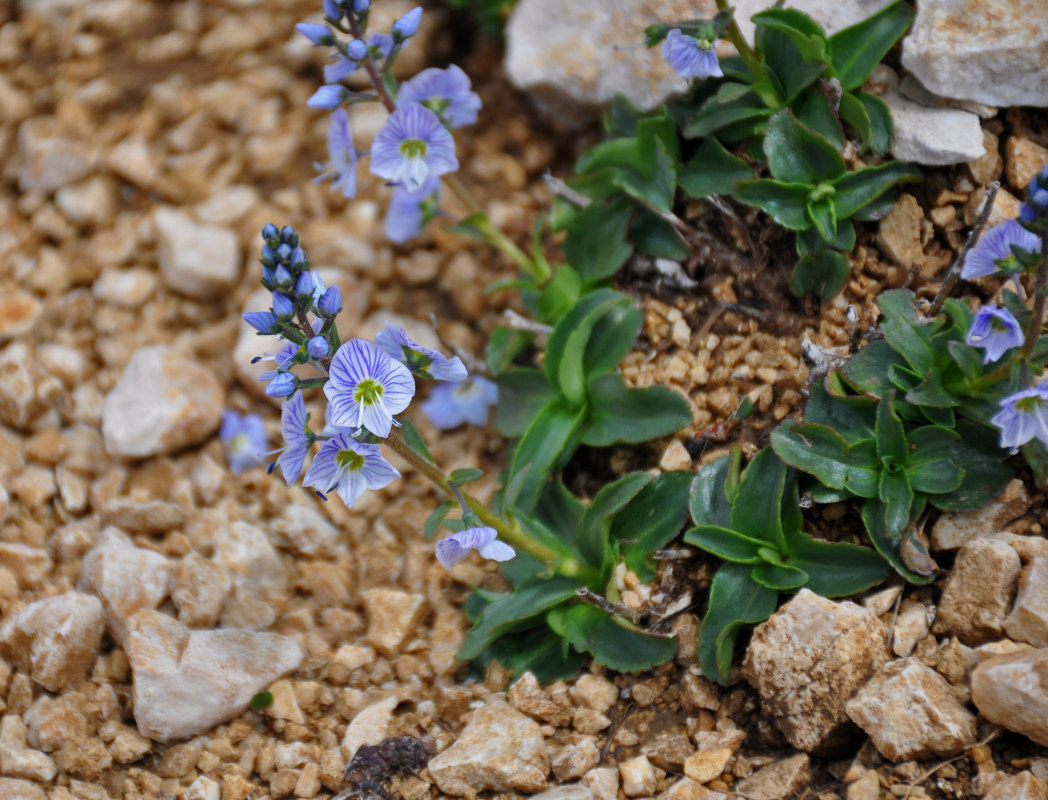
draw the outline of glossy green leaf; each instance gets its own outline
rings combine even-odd
[[[565,256],[577,272],[583,284],[592,284],[613,276],[621,267],[632,252],[632,246],[626,239],[629,216],[629,206],[627,202],[619,201],[611,204],[593,203],[581,211],[568,233],[564,243]]]
[[[879,464],[870,459],[872,447],[850,446],[842,436],[828,426],[813,424],[795,424],[787,421],[772,432],[771,442],[776,454],[787,464],[803,471],[811,473],[824,484],[835,489],[847,488],[854,493],[858,489],[867,492],[879,482]]]
[[[771,543],[781,552],[785,550],[785,540],[783,535],[780,514],[787,470],[787,466],[779,459],[771,448],[764,448],[757,453],[743,473],[737,496],[732,503],[731,528],[745,536]]]
[[[774,612],[777,604],[778,592],[756,583],[750,576],[751,566],[742,564],[728,563],[721,567],[713,577],[710,588],[709,607],[700,627],[698,654],[700,665],[705,675],[723,685],[728,684],[734,647],[739,630],[745,625],[762,622]]]
[[[913,19],[913,10],[904,3],[897,1],[864,20],[838,32],[829,38],[830,61],[843,89],[852,90],[861,86],[899,38],[907,31]]]
[[[570,678],[578,672],[585,660],[585,655],[572,649],[568,640],[555,633],[544,623],[527,631],[515,631],[496,640],[485,653],[511,672],[515,680],[527,672],[532,673],[540,683],[545,684]],[[483,662],[484,658],[474,659]]]
[[[494,329],[489,340],[485,355],[485,362],[492,377],[497,378],[511,366],[515,358],[527,349],[531,344],[534,338],[533,334],[515,329],[499,326]]]
[[[684,542],[704,550],[726,561],[747,564],[756,564],[761,562],[760,550],[767,547],[766,541],[749,537],[730,529],[711,525],[701,525],[687,531],[683,538]]]
[[[951,429],[935,426],[924,426],[912,432],[909,438],[912,449],[909,455],[906,470],[910,482],[915,491],[933,494],[942,494],[956,491],[963,481],[964,471],[962,465],[954,461],[954,447],[961,437]]]
[[[884,581],[890,572],[887,562],[876,552],[867,548],[848,543],[833,543],[817,540],[798,530],[791,530],[786,534],[790,553],[788,563],[805,571],[809,577],[806,587],[824,597],[840,597],[858,594]]]
[[[555,606],[574,596],[582,584],[576,579],[558,575],[548,579],[537,579],[532,583],[518,587],[513,593],[504,596],[486,606],[465,637],[457,657],[463,660],[475,659],[496,639],[511,630],[518,627]]]
[[[870,406],[854,406],[836,399],[829,394],[821,382],[816,382],[810,388],[808,403],[805,408],[805,421],[827,425],[843,436],[845,440],[851,443],[875,437],[876,411]]]
[[[748,85],[725,82],[716,96],[706,101],[684,127],[683,134],[686,138],[692,139],[705,137],[734,123],[762,121],[768,118],[772,111]],[[732,92],[736,89],[742,89],[742,94]]]
[[[761,585],[777,591],[790,591],[802,587],[808,582],[809,576],[807,572],[795,566],[780,564],[761,563],[751,567],[750,575],[755,582]]]
[[[963,466],[964,475],[960,488],[948,494],[936,495],[931,498],[935,506],[943,510],[958,511],[973,510],[987,505],[997,497],[1014,476],[1014,470],[1002,460],[1008,455],[998,447],[998,431],[966,421],[959,421],[955,429],[960,437],[954,444],[954,462]]]
[[[542,320],[558,320],[566,314],[577,302],[582,292],[582,279],[576,271],[567,265],[561,265],[556,271],[551,279],[542,288],[539,293],[537,305],[538,317]]]
[[[644,581],[655,578],[655,564],[651,554],[673,540],[680,532],[688,517],[688,498],[694,472],[665,472],[645,487],[614,517],[609,532],[611,537],[620,542],[622,555],[628,567]]]
[[[655,386],[639,389],[627,388],[618,374],[609,374],[597,378],[590,383],[590,411],[588,419],[580,434],[582,443],[591,446],[604,447],[620,443],[639,443],[670,434],[691,422],[691,413],[686,399],[667,387]]]
[[[507,438],[517,438],[523,435],[536,415],[556,397],[556,392],[550,384],[541,370],[530,368],[513,368],[504,372],[498,377],[499,393],[499,400],[495,415],[495,425],[500,434]]]
[[[781,225],[791,230],[803,230],[810,227],[812,223],[807,214],[806,203],[811,186],[804,183],[786,183],[769,179],[736,181],[734,185],[733,196],[742,203],[759,208],[767,213]]]
[[[409,418],[403,415],[400,419],[405,441],[411,449],[420,455],[428,462],[433,463],[433,459],[423,438]]]
[[[841,120],[849,125],[858,135],[863,153],[871,148],[873,139],[873,131],[871,119],[865,105],[860,99],[850,92],[844,92],[840,100],[839,113]]]
[[[817,185],[825,181],[834,181],[846,173],[847,168],[840,154],[834,146],[823,137],[798,121],[788,109],[782,109],[774,114],[769,120],[765,131],[764,148],[772,175],[776,180],[791,184]],[[850,215],[839,211],[842,218]]]
[[[824,41],[808,38],[804,33],[784,26],[779,28],[757,25],[757,45],[764,58],[765,66],[783,105],[791,104],[798,94],[815,82],[828,68],[828,63],[818,57],[818,50],[823,49]],[[806,49],[813,57],[805,56]],[[782,9],[774,11],[792,11]]]
[[[843,371],[847,378],[854,383],[862,390],[876,397],[881,397],[891,388],[886,377],[892,365],[905,366],[906,362],[902,355],[895,351],[886,340],[877,340],[864,347],[849,360]]]
[[[588,381],[599,376],[613,371],[632,348],[643,324],[643,311],[631,302],[611,304],[594,324],[584,352],[582,369]]]
[[[808,253],[816,253],[821,249],[831,249],[845,252],[839,255],[844,255],[855,248],[855,228],[850,220],[837,219],[836,235],[828,240],[824,240],[815,229],[798,232],[797,237],[797,251],[800,256]]]
[[[696,525],[712,525],[722,527],[730,527],[731,504],[725,493],[725,486],[733,460],[726,454],[701,468],[693,482],[689,497],[689,509],[692,520]]]
[[[574,451],[579,430],[585,420],[585,409],[570,409],[558,402],[552,402],[543,408],[533,419],[531,424],[514,449],[506,479],[508,484],[518,475],[525,475],[518,491],[514,505],[525,515],[533,508],[546,481],[557,467],[563,464]]]
[[[932,328],[919,318],[913,307],[914,294],[907,290],[890,290],[881,294],[876,300],[885,318],[881,326],[887,342],[895,351],[902,355],[914,372],[921,376],[930,374],[935,364],[935,354],[931,342]]]
[[[804,256],[798,261],[789,285],[790,291],[796,296],[813,295],[824,298],[830,298],[839,293],[845,286],[849,272],[849,262],[846,254],[826,248],[821,248],[815,252]]]
[[[846,95],[856,97],[862,104],[870,122],[870,148],[879,155],[886,155],[891,145],[893,131],[893,122],[890,110],[886,103],[879,97],[865,92],[859,92]]]
[[[914,493],[904,469],[896,469],[886,469],[881,472],[878,490],[878,497],[884,505],[884,521],[886,534],[893,539],[900,538],[907,529],[911,521],[910,512],[914,499]]]
[[[831,105],[830,100],[820,84],[808,88],[790,106],[799,121],[831,144],[839,151],[843,149],[845,141],[844,132],[837,114]]]
[[[844,219],[857,216],[859,212],[874,202],[891,188],[904,183],[918,182],[923,180],[923,173],[916,166],[904,162],[894,161],[878,166],[868,167],[845,174],[833,181],[837,191],[835,198],[838,218]]]
[[[834,240],[837,234],[837,217],[835,204],[832,197],[828,197],[815,201],[809,201],[806,205],[807,214],[812,224],[822,238],[828,242]]]
[[[549,613],[548,622],[552,628],[570,641],[575,649],[590,653],[598,663],[619,672],[629,673],[648,670],[673,658],[677,650],[677,639],[652,637],[639,630],[628,628],[605,612],[591,606],[578,604],[554,609]]]
[[[652,476],[645,472],[635,472],[623,476],[602,488],[586,508],[578,527],[577,545],[581,553],[589,564],[601,565],[605,551],[608,529],[615,514],[619,511],[645,486],[651,482]]]
[[[638,252],[644,253],[653,257],[682,261],[691,255],[691,248],[680,232],[665,219],[644,207],[635,204],[631,218],[628,237]]]
[[[911,569],[904,561],[900,552],[903,531],[889,531],[887,508],[884,502],[876,498],[866,500],[862,510],[862,518],[868,534],[878,553],[901,575],[910,582],[919,585],[927,584],[934,579],[934,571],[923,575]]]
[[[561,543],[574,552],[578,551],[577,536],[586,506],[568,490],[558,477],[546,484],[531,515],[536,519]]]
[[[905,393],[905,400],[913,405],[928,406],[938,408],[953,408],[961,405],[961,401],[944,387],[942,373],[934,370],[925,380]]]
[[[879,402],[876,414],[876,433],[877,455],[882,462],[889,460],[895,464],[901,466],[906,463],[909,453],[909,449],[904,427],[893,409],[894,399],[894,393],[889,393]]]
[[[811,16],[799,10],[788,8],[770,8],[752,16],[751,19],[756,27],[756,41],[762,45],[766,44],[769,31],[776,31],[786,36],[796,45],[799,56],[804,60],[828,63],[827,38],[825,31]]]
[[[678,184],[691,198],[696,198],[733,193],[734,181],[752,179],[753,171],[746,161],[732,154],[713,136],[706,138],[689,161],[685,163],[678,175]]]

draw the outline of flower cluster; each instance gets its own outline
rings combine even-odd
[[[317,179],[332,178],[332,187],[349,199],[356,195],[356,167],[359,154],[354,146],[349,117],[343,105],[360,102],[382,101],[391,113],[383,128],[375,135],[370,154],[370,171],[393,185],[393,196],[384,226],[391,241],[401,243],[419,234],[423,226],[439,212],[439,178],[459,169],[451,130],[475,122],[481,103],[465,73],[454,64],[446,69],[428,68],[398,87],[389,72],[399,53],[417,31],[423,10],[418,6],[395,21],[390,34],[378,33],[366,37],[370,2],[324,0],[325,23],[301,23],[296,28],[315,45],[332,49],[333,62],[324,71],[326,83],[308,99],[309,106],[332,110],[327,139],[328,159],[323,174]],[[366,70],[377,94],[350,91],[341,82],[358,69]]]

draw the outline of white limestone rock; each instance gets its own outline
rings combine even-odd
[[[994,106],[1048,106],[1048,64],[1044,56],[1048,43],[1048,15],[1043,0],[922,0],[917,6],[917,15],[910,32],[903,41],[902,62],[928,89],[942,96],[970,100]]]
[[[240,714],[247,709],[252,697],[274,681],[294,671],[302,661],[302,652],[295,640],[276,634],[237,630],[191,631],[175,619],[156,611],[145,610],[131,618],[125,648],[133,675],[134,716],[140,733],[154,740],[163,742],[186,738],[205,731]]]
[[[981,714],[989,721],[1024,735],[1040,745],[1048,746],[1048,648],[1003,655],[988,659],[974,669],[971,676],[972,699]]]
[[[788,0],[783,6],[804,12],[817,21],[830,35],[866,19],[890,4],[894,0]],[[737,0],[731,4],[735,11],[734,16],[745,39],[752,44],[755,26],[751,21],[752,16],[773,6],[769,0]]]
[[[372,704],[358,712],[348,726],[341,742],[342,754],[347,763],[351,761],[359,748],[364,745],[377,745],[387,737],[393,712],[399,702],[392,696]]]
[[[242,521],[236,521],[217,530],[214,561],[228,571],[232,581],[232,596],[227,600],[222,613],[223,624],[228,627],[262,629],[270,626],[288,600],[288,580],[287,571],[277,552],[261,529]]]
[[[216,226],[199,224],[186,214],[169,207],[159,207],[153,217],[158,239],[158,258],[164,280],[171,288],[190,296],[205,299],[215,299],[238,282],[241,265],[241,254],[236,235],[232,230]]]
[[[1048,557],[1035,557],[1023,571],[1020,579],[1018,592],[1011,612],[1004,621],[1004,630],[1011,639],[1029,643],[1038,647],[1048,647]]]
[[[0,653],[48,691],[59,692],[75,686],[86,679],[99,653],[103,628],[102,604],[96,597],[78,592],[67,592],[57,596],[29,604],[15,616],[7,619],[0,630]]]
[[[975,114],[967,111],[949,108],[928,108],[904,97],[893,90],[881,96],[890,109],[894,124],[894,133],[890,153],[898,159],[928,165],[945,165],[972,161],[985,155],[984,139],[979,117]]]
[[[140,349],[134,353],[118,383],[106,396],[103,409],[102,428],[106,449],[112,456],[143,457],[171,453],[204,440],[219,427],[224,403],[224,391],[220,383],[210,371],[162,346],[153,346]]]
[[[98,162],[98,150],[88,143],[68,136],[68,127],[55,117],[38,116],[25,120],[18,128],[18,145],[21,162],[18,177],[22,191],[49,192],[72,183],[89,174]]]
[[[535,721],[513,709],[502,699],[492,699],[476,711],[456,742],[429,762],[428,771],[440,790],[446,794],[473,799],[479,792],[486,790],[532,794],[546,789],[550,765],[547,747],[539,725]]]

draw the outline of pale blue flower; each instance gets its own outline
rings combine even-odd
[[[429,218],[434,215],[439,207],[439,199],[441,184],[439,177],[430,176],[418,191],[412,192],[399,185],[394,185],[384,224],[384,230],[387,238],[397,244],[401,244],[419,235]]]
[[[326,84],[338,84],[358,69],[359,65],[356,60],[348,59],[340,53],[334,53],[335,62],[324,66],[324,80]]]
[[[967,255],[960,277],[967,280],[996,274],[1003,269],[1008,272],[1015,272],[1022,269],[1011,247],[1017,246],[1031,253],[1039,253],[1041,249],[1041,238],[1027,230],[1016,220],[1010,219],[985,233]]]
[[[316,301],[317,309],[322,316],[330,318],[338,314],[342,308],[342,304],[341,291],[337,285],[333,285],[325,290],[321,297]]]
[[[429,398],[421,404],[421,408],[433,425],[442,430],[452,429],[466,422],[479,426],[486,425],[489,414],[489,406],[496,404],[498,400],[498,385],[484,378],[475,376],[459,383],[435,385],[431,392]]]
[[[316,45],[330,46],[336,41],[330,29],[326,25],[314,23],[300,23],[295,26],[298,31]]]
[[[326,171],[313,180],[319,181],[329,177],[333,177],[332,190],[341,188],[343,196],[348,199],[356,196],[356,175],[357,153],[354,147],[348,114],[345,109],[339,108],[331,116],[327,132],[328,163],[325,165]]]
[[[369,38],[367,47],[379,57],[385,58],[391,51],[394,43],[391,35],[383,33],[376,33]]]
[[[315,437],[308,425],[308,417],[302,393],[298,392],[284,402],[281,415],[281,431],[285,446],[279,451],[280,455],[277,461],[286,483],[290,485],[296,481],[301,473],[309,447],[313,444]]]
[[[417,31],[422,14],[422,9],[419,5],[395,21],[392,28],[394,39],[407,39],[414,35]]]
[[[682,78],[695,78],[720,77],[724,74],[719,65],[714,43],[687,35],[675,28],[669,31],[663,44],[662,52],[665,59]]]
[[[293,373],[287,372],[277,372],[269,381],[264,391],[267,396],[274,397],[286,397],[295,393],[298,388],[298,379]]]
[[[394,359],[405,364],[412,373],[424,378],[457,382],[465,381],[467,375],[467,371],[460,358],[456,356],[449,359],[439,352],[422,346],[410,339],[402,327],[387,323],[385,328],[375,337],[375,342],[380,348]]]
[[[248,414],[243,415],[228,409],[223,415],[219,436],[224,448],[230,470],[235,476],[250,468],[263,463],[267,444],[266,434],[260,417]]]
[[[396,97],[397,106],[402,107],[412,103],[420,103],[436,113],[441,120],[451,129],[475,123],[482,104],[478,95],[471,90],[470,79],[462,69],[455,65],[451,65],[447,69],[427,68],[401,86]]]
[[[977,314],[967,335],[966,342],[971,346],[985,349],[984,363],[996,362],[1009,349],[1022,345],[1024,341],[1024,334],[1018,321],[1007,309],[994,306],[984,306]]]
[[[409,191],[418,191],[430,176],[438,176],[458,169],[453,137],[434,113],[420,104],[411,104],[394,110],[383,127],[375,136],[371,153],[371,171],[376,175],[403,186]]]
[[[415,382],[406,366],[391,358],[372,342],[362,339],[352,339],[342,345],[333,357],[324,391],[329,401],[328,420],[333,426],[353,430],[364,427],[374,435],[384,438],[389,435],[394,415],[406,409],[415,393]]]
[[[329,84],[320,87],[307,101],[307,105],[317,108],[330,109],[334,109],[340,106],[345,99],[349,97],[349,92],[342,86]]]
[[[1048,381],[1032,388],[1020,391],[1005,398],[1000,403],[1001,410],[990,421],[1001,430],[1000,447],[1008,449],[1020,447],[1035,438],[1048,446]]]
[[[468,556],[471,549],[476,549],[482,557],[500,562],[512,559],[516,552],[508,545],[497,540],[497,531],[492,527],[481,526],[469,528],[453,534],[436,543],[436,555],[438,560],[445,568],[450,570]]]
[[[378,445],[359,443],[346,433],[338,433],[322,444],[303,480],[303,485],[315,487],[321,494],[335,490],[349,508],[367,489],[380,490],[401,475],[383,456]]]

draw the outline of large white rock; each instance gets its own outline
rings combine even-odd
[[[1013,609],[1004,623],[1004,630],[1012,640],[1027,642],[1039,647],[1048,647],[1048,558],[1035,557],[1023,572]]]
[[[33,680],[51,692],[60,692],[81,682],[87,677],[99,652],[103,630],[102,605],[96,597],[77,592],[67,592],[57,596],[29,604],[15,616],[6,620],[0,630],[0,654],[29,674]]]
[[[930,108],[903,97],[895,91],[888,91],[882,97],[891,110],[894,126],[894,133],[891,148],[892,155],[901,160],[930,165],[943,165],[966,162],[981,158],[985,153],[984,140],[980,119],[976,114],[962,110],[942,107]]]
[[[161,742],[186,738],[205,731],[246,711],[253,696],[273,682],[295,670],[302,661],[302,652],[294,639],[276,634],[237,630],[191,631],[176,620],[156,611],[148,610],[137,613],[131,620],[125,648],[133,675],[134,716],[140,733]]]
[[[169,207],[159,207],[153,215],[158,239],[158,259],[165,282],[173,289],[194,297],[217,299],[223,291],[233,286],[239,278],[241,262],[240,248],[235,233],[227,228],[199,224],[186,214]]]
[[[224,401],[224,392],[220,383],[210,371],[162,346],[151,346],[136,351],[118,382],[104,400],[102,427],[106,449],[112,456],[143,457],[170,453],[202,441],[219,427]]]
[[[922,0],[917,6],[917,16],[910,32],[903,42],[902,62],[928,89],[944,97],[970,100],[995,106],[1048,105],[1048,61],[1044,56],[1048,45],[1048,7],[1043,0]]]
[[[1041,745],[1048,746],[1048,649],[1004,655],[989,659],[976,667],[971,676],[972,699],[981,714],[989,721],[1026,736]]]
[[[821,24],[830,35],[859,22],[874,14],[895,0],[790,0],[784,3],[784,7],[803,11]],[[744,37],[752,44],[755,26],[751,21],[752,16],[773,6],[772,0],[737,0],[731,4],[735,11],[735,18]]]
[[[236,521],[219,529],[216,533],[214,561],[227,571],[232,581],[232,596],[226,602],[222,615],[223,624],[229,627],[261,629],[269,627],[287,601],[287,571],[278,554],[262,530],[243,521]]]

